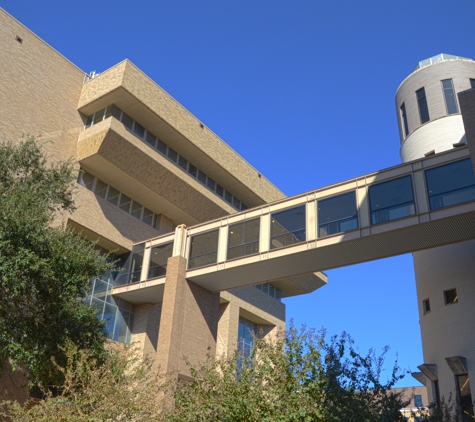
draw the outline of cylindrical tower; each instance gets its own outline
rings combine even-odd
[[[464,404],[464,409],[473,412],[471,405],[466,401],[469,394],[473,398],[475,391],[475,240],[413,253],[424,361],[420,367],[422,374],[414,374],[418,379],[426,382],[430,401],[436,402],[443,397],[447,401],[450,395],[454,401],[458,396]],[[401,143],[400,155],[403,162],[417,159],[429,154],[445,151],[465,142],[465,132],[456,93],[475,87],[475,60],[445,54],[441,54],[419,63],[415,71],[402,82],[396,93],[396,107]]]

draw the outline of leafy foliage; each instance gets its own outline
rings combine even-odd
[[[56,388],[60,393],[54,396],[50,390],[46,391],[46,398],[33,405],[29,404],[22,406],[17,402],[8,402],[3,404],[4,416],[8,416],[12,422],[25,422],[29,421],[46,422],[56,421],[60,422],[125,421],[144,422],[158,421],[162,416],[163,391],[168,387],[152,368],[151,362],[138,357],[133,347],[113,345],[108,351],[103,362],[100,366],[89,350],[80,350],[69,341],[63,350],[67,359],[65,367],[55,364],[63,375],[64,383]]]
[[[388,382],[381,383],[384,359],[388,349],[379,357],[372,351],[363,357],[356,352],[351,338],[345,334],[326,341],[324,331],[317,336],[312,330],[296,330],[292,325],[286,337],[272,342],[256,339],[256,344],[249,358],[241,358],[238,353],[230,359],[210,359],[200,369],[190,368],[195,381],[186,383],[175,392],[175,413],[169,417],[171,421],[336,421],[373,422],[402,421],[403,417],[399,410],[406,405],[401,394],[391,390],[395,383],[404,376],[395,363]]]
[[[29,137],[17,145],[7,144],[0,145],[0,295],[0,361],[10,358],[16,364],[21,363],[29,369],[33,381],[51,382],[56,370],[50,359],[53,355],[58,363],[65,363],[65,355],[58,345],[64,345],[69,340],[80,347],[89,348],[97,353],[103,351],[104,336],[102,323],[98,321],[93,310],[81,303],[78,299],[84,297],[91,277],[104,273],[107,266],[92,244],[75,235],[63,226],[53,227],[53,222],[59,213],[74,212],[73,193],[74,170],[71,162],[49,164],[35,138]]]

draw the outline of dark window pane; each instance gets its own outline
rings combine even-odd
[[[475,79],[470,79],[470,84],[472,89],[475,88]]]
[[[155,148],[156,144],[156,137],[154,135],[147,131],[146,137],[146,141],[148,144],[154,148]]]
[[[300,206],[283,211],[271,214],[271,249],[273,249],[298,243],[302,242],[306,240],[306,220],[305,205]]]
[[[429,299],[425,299],[423,302],[423,311],[425,315],[428,312],[430,312],[430,303]]]
[[[94,176],[84,171],[82,171],[81,184],[82,185],[86,187],[87,189],[92,190],[94,180]]]
[[[119,191],[111,186],[109,186],[109,188],[107,196],[107,200],[114,205],[116,205],[117,206],[120,193],[119,192]]]
[[[198,180],[202,183],[206,185],[206,174],[204,173],[200,170],[198,170]]]
[[[421,407],[423,406],[422,401],[422,396],[420,395],[414,395],[414,403],[416,407]]]
[[[475,178],[470,158],[449,164],[427,170],[425,173],[431,211],[441,208],[469,201],[475,200]]]
[[[94,118],[94,124],[95,124],[103,120],[104,116],[104,113],[105,109],[103,109],[95,113]]]
[[[115,118],[119,120],[120,120],[121,110],[117,107],[114,105],[112,105],[111,110],[111,115]]]
[[[125,113],[122,113],[122,120],[121,120],[124,125],[125,126],[130,129],[132,130],[133,124],[133,119]]]
[[[416,91],[416,94],[418,103],[420,118],[421,124],[428,122],[430,120],[426,96],[425,95],[425,90],[426,89],[422,88],[420,90]]]
[[[238,198],[237,198],[233,196],[233,201],[232,205],[238,210],[240,210],[241,204]]]
[[[458,113],[458,109],[455,97],[455,95],[453,87],[452,79],[446,79],[448,80],[443,80],[442,83],[444,94],[447,112],[447,114],[454,114]]]
[[[216,183],[213,179],[212,180],[209,176],[207,180],[207,185],[210,189],[214,191],[216,187]]]
[[[458,303],[458,297],[456,289],[452,289],[444,292],[445,305],[446,304]]]
[[[106,119],[110,117],[111,116],[111,112],[112,106],[110,105],[107,107],[106,107],[104,115],[104,119]]]
[[[253,254],[258,253],[259,251],[259,240],[260,222],[259,218],[258,218],[240,223],[230,225],[228,229],[228,244],[227,259],[231,259]]]
[[[162,141],[161,140],[157,138],[157,142],[156,147],[158,151],[165,155],[166,155],[168,146]]]
[[[92,125],[93,117],[94,116],[90,116],[86,118],[85,128],[87,128],[91,126]]]
[[[405,104],[403,103],[400,108],[401,112],[401,116],[403,124],[404,132],[405,136],[408,136],[409,133],[408,124],[406,111]]]
[[[224,194],[224,188],[218,184],[216,184],[216,193],[220,196],[222,197]]]
[[[131,198],[130,199],[127,195],[121,194],[119,206],[120,208],[128,213],[130,212]]]
[[[176,151],[169,147],[167,155],[169,159],[175,163],[177,162],[178,154]]]
[[[101,196],[99,197],[105,198],[107,189],[107,184],[98,179],[96,181],[95,191],[96,195]]]
[[[142,267],[143,265],[143,260],[145,248],[145,243],[140,243],[142,244],[137,244],[133,246],[132,250],[132,254],[130,268],[130,274],[129,283],[132,283],[140,281]]]
[[[231,193],[226,190],[225,193],[224,198],[228,203],[232,204],[232,201],[233,197]]]
[[[135,122],[134,127],[134,131],[139,137],[143,138],[145,133],[145,131],[144,127],[139,124],[140,123]]]
[[[185,158],[180,155],[178,158],[178,164],[182,169],[186,171],[188,162],[187,161]]]
[[[151,248],[150,260],[149,273],[148,279],[153,278],[164,276],[166,275],[166,270],[168,258],[172,257],[173,249],[173,242]]]
[[[248,208],[248,206],[246,204],[242,203],[241,204],[241,211],[247,210]]]
[[[318,201],[318,209],[319,237],[323,237],[334,234],[353,230],[358,228],[358,219],[356,203],[356,195],[354,191],[350,192]]]
[[[458,396],[462,410],[463,414],[469,416],[465,420],[473,420],[473,401],[471,393],[470,384],[468,375],[458,375],[457,377]]]
[[[212,231],[192,237],[190,247],[189,262],[188,266],[190,269],[216,263],[217,261],[217,256],[218,238],[219,234],[217,229]]]
[[[131,209],[131,215],[139,219],[141,218],[142,209],[142,205],[134,200]]]
[[[188,173],[192,176],[196,178],[197,174],[197,170],[196,166],[192,165],[194,164],[189,163],[188,169]]]
[[[415,210],[411,176],[405,176],[400,178],[377,184],[369,187],[369,193],[371,217],[371,223],[374,224],[382,223],[415,214]]]
[[[149,225],[152,225],[153,219],[153,212],[150,210],[144,207],[142,219],[143,222]]]

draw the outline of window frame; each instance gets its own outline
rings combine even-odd
[[[418,108],[419,111],[420,123],[422,125],[431,121],[430,116],[428,105],[427,96],[425,92],[425,87],[423,87],[415,91]],[[426,111],[427,113],[427,120],[423,120],[422,111]],[[417,94],[421,92],[423,92],[423,97],[419,98],[419,94]],[[421,102],[423,105],[425,110],[421,110]]]
[[[447,305],[452,305],[458,303],[458,296],[457,289],[455,288],[450,288],[452,289],[447,289],[443,291],[444,297],[444,304]],[[450,293],[452,293],[455,292],[455,297],[453,301],[449,301],[448,298],[447,294]]]
[[[443,94],[447,115],[450,115],[459,114],[459,106],[457,100],[457,95],[456,95],[454,86],[453,79],[449,78],[450,79],[445,79],[440,81]],[[456,111],[451,113],[450,111],[449,113],[449,107],[447,101],[447,91],[450,91],[444,87],[444,82],[446,81],[450,81],[451,86],[450,88],[454,101]]]

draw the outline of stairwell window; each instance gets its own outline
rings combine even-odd
[[[449,115],[458,113],[458,108],[455,96],[452,79],[441,80],[445,101],[447,113]]]
[[[405,137],[407,137],[409,133],[407,116],[406,111],[405,103],[403,103],[400,108],[402,123],[404,129],[404,133]]]
[[[417,89],[416,94],[418,105],[421,124],[423,124],[429,121],[430,120],[428,108],[427,100],[424,88],[422,88],[418,90]]]

